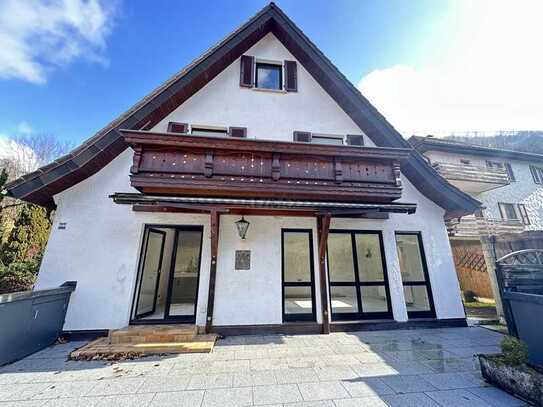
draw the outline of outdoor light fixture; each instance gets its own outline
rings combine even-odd
[[[238,232],[239,235],[242,240],[244,240],[250,223],[244,219],[243,215],[242,218],[236,222],[235,222]]]

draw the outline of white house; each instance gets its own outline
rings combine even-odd
[[[465,325],[465,318],[444,220],[475,212],[480,203],[441,178],[273,2],[254,17],[68,155],[6,186],[10,196],[56,209],[54,223],[37,282],[37,288],[54,287],[70,279],[79,283],[71,299],[64,329],[70,331],[114,329],[140,323],[194,323],[207,332],[325,332],[379,325],[386,327],[422,324]]]
[[[488,277],[480,240],[480,237],[543,229],[543,155],[537,154],[484,147],[466,143],[429,137],[414,137],[408,140],[418,152],[423,154],[434,168],[438,172],[450,182],[482,203],[482,208],[473,215],[469,215],[449,222],[449,229],[457,271],[463,289],[472,291],[480,297],[495,297],[497,288]],[[489,270],[492,276],[493,266]]]

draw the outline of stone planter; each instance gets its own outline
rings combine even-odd
[[[509,393],[525,400],[538,406],[543,406],[543,374],[527,365],[512,366],[504,363],[501,355],[497,354],[495,355],[479,355],[481,370],[483,376],[486,381],[496,386]]]

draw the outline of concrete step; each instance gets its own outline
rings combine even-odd
[[[111,330],[109,333],[109,340],[111,344],[130,344],[153,343],[173,343],[193,340],[197,333],[197,329],[195,325],[136,325],[117,330]]]

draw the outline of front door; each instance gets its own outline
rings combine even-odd
[[[391,318],[390,298],[381,232],[376,231],[330,231],[328,238],[328,267],[332,320],[354,320],[384,318]]]
[[[153,229],[148,229],[145,238],[145,245],[142,254],[142,263],[141,280],[139,287],[136,303],[135,318],[143,318],[154,313],[156,308],[158,284],[161,271],[166,234],[164,231]]]
[[[176,228],[172,257],[167,299],[165,318],[194,323],[196,318],[197,303],[203,231],[201,226],[192,227],[188,226]]]

